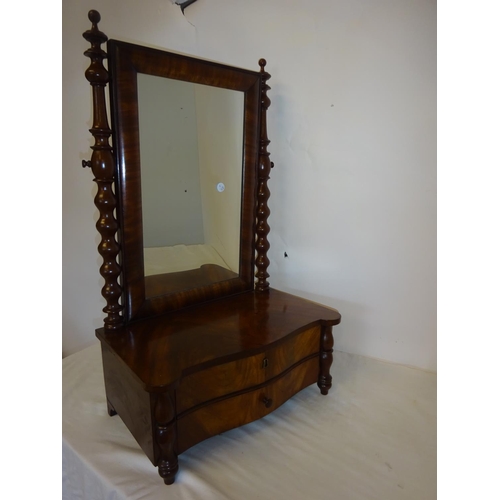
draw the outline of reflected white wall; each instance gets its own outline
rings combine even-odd
[[[243,145],[243,127],[244,93],[199,85],[195,85],[198,133],[198,144],[205,242],[215,248],[233,272],[239,272],[239,234],[241,211],[241,196]],[[216,189],[219,184],[224,184],[224,191]]]

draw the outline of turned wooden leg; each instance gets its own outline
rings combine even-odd
[[[108,399],[107,401],[107,408],[108,414],[109,416],[113,416],[117,414],[116,410],[114,408],[109,401]]]
[[[172,395],[168,392],[155,395],[154,409],[155,431],[155,438],[158,454],[158,458],[157,462],[159,475],[164,479],[165,484],[169,485],[174,483],[176,474],[178,470],[178,463],[177,456],[175,452],[176,436],[175,412]]]
[[[332,333],[332,326],[325,326],[323,325],[321,330],[320,347],[320,354],[319,358],[320,368],[318,380],[317,384],[322,394],[326,396],[332,385],[332,378],[330,374],[330,370],[333,360],[333,349],[334,341]]]

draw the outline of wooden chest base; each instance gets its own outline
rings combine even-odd
[[[112,334],[105,334],[102,329],[96,332],[101,341],[106,392],[109,414],[118,413],[150,460],[158,469],[166,484],[173,483],[178,469],[178,455],[201,441],[220,433],[264,417],[305,387],[317,382],[322,394],[327,394],[331,384],[330,370],[333,347],[332,325],[340,323],[340,315],[336,311],[282,292],[271,290],[269,294],[248,293],[136,323]]]

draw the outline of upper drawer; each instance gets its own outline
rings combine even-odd
[[[212,367],[183,377],[176,392],[177,396],[177,414],[204,402],[263,383],[266,379],[266,370],[264,366],[265,353],[261,353],[256,355]]]
[[[264,363],[266,366],[266,381],[278,375],[296,363],[308,356],[319,352],[320,348],[320,342],[321,326],[315,326],[294,336],[273,349],[269,349],[266,354],[266,359]]]

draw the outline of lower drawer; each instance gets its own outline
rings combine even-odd
[[[295,394],[307,386],[317,382],[319,373],[319,360],[317,355],[301,363],[283,376],[279,376],[255,389],[227,398],[223,398],[180,416],[177,422],[178,439],[177,444],[177,453],[181,453],[196,444],[208,438],[258,419],[268,414],[277,408]]]

